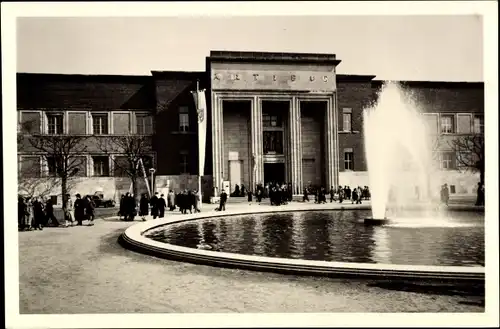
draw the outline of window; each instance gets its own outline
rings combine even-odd
[[[347,170],[353,170],[353,152],[351,151],[345,151],[344,154],[344,169]]]
[[[283,132],[281,131],[264,131],[263,134],[263,153],[266,154],[283,154]]]
[[[471,132],[471,115],[469,114],[457,114],[457,132],[461,134],[470,134]]]
[[[145,114],[139,113],[137,114],[136,115],[136,125],[137,131],[136,129],[137,134],[142,135],[151,135],[153,132],[153,119],[151,115],[144,113]]]
[[[92,156],[93,164],[93,170],[94,168],[93,174],[94,176],[98,176],[102,177],[109,176],[109,160],[107,156],[94,156],[93,158]]]
[[[343,108],[343,126],[342,130],[346,132],[351,132],[352,130],[352,109],[345,108],[344,110]]]
[[[54,135],[59,134],[63,134],[63,114],[47,114],[48,130],[48,134]]]
[[[62,166],[62,164],[60,160],[55,157],[51,156],[47,156],[49,157],[46,157],[48,173],[48,176],[57,176],[57,175],[60,170]]]
[[[276,114],[263,114],[263,127],[270,128],[281,128],[283,125],[283,121],[281,116]]]
[[[188,132],[189,130],[189,113],[188,108],[187,106],[183,106],[179,108],[179,131],[184,132]]]
[[[474,119],[474,133],[479,134],[483,134],[484,132],[484,116],[475,116]]]
[[[445,170],[449,170],[454,169],[454,160],[455,154],[452,152],[444,152],[442,153],[441,154],[441,169]]]
[[[108,115],[106,114],[92,114],[93,132],[94,135],[99,135],[108,134]]]
[[[187,151],[181,151],[180,156],[180,172],[181,174],[185,174],[189,173],[189,155]]]
[[[450,194],[455,194],[456,192],[456,186],[454,185],[450,185]]]
[[[449,115],[443,115],[445,116],[441,116],[441,133],[445,134],[449,133],[453,133],[453,116]]]
[[[426,128],[430,134],[437,134],[439,133],[438,124],[438,115],[436,114],[429,114],[425,113],[427,114],[423,114],[424,119],[426,127]]]

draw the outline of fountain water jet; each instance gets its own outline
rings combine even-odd
[[[376,105],[364,110],[364,138],[370,188],[371,192],[372,218],[365,219],[366,224],[384,224],[388,222],[387,215],[396,216],[416,202],[418,192],[420,200],[425,202],[421,210],[425,212],[433,211],[436,207],[432,202],[430,178],[434,170],[434,162],[432,156],[432,148],[426,123],[415,104],[399,85],[388,81],[381,89]]]

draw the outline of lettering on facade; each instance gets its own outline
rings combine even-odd
[[[245,76],[240,73],[214,73],[214,80],[218,80],[221,81],[225,75],[227,79],[234,81],[239,81],[245,79]],[[311,83],[319,79],[325,83],[329,82],[329,78],[327,75],[319,76],[313,75],[309,75],[308,79]],[[265,75],[264,77],[259,73],[252,73],[253,81],[258,81],[264,79],[265,81]],[[288,75],[287,80],[293,82],[297,81],[298,76],[296,74]],[[274,82],[278,81],[278,75],[274,74],[273,73],[272,78]]]

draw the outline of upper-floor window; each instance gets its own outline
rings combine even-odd
[[[136,116],[136,122],[137,134],[142,135],[149,135],[153,133],[153,117],[150,115],[146,113],[137,113]]]
[[[441,116],[441,133],[445,134],[450,133],[454,133],[454,128],[453,130],[454,122],[453,118],[454,119],[453,115],[445,115]]]
[[[455,153],[451,152],[445,152],[441,153],[441,169],[447,170],[454,169],[454,165]]]
[[[58,113],[54,114],[50,113],[52,114],[47,114],[47,124],[48,129],[46,133],[55,135],[58,134],[63,134],[63,121],[64,117],[62,113]]]
[[[343,131],[348,132],[352,131],[352,110],[350,109],[345,108],[344,110],[343,108],[343,121],[342,119],[343,124],[342,129]]]
[[[93,134],[96,135],[108,134],[108,114],[103,113],[105,114],[92,114]]]
[[[109,176],[109,158],[106,156],[94,156],[92,157],[93,163],[93,175],[96,176]]]
[[[283,127],[283,121],[281,116],[276,114],[263,114],[263,127],[268,128],[279,128]]]
[[[344,169],[347,170],[354,170],[353,165],[353,152],[351,151],[345,151],[344,154]]]
[[[188,107],[186,106],[181,106],[179,109],[179,131],[184,132],[190,131],[189,130],[189,114]]]
[[[483,134],[484,132],[484,116],[475,116],[474,119],[474,133],[479,134]]]
[[[264,131],[263,134],[263,153],[266,154],[283,154],[283,131]]]

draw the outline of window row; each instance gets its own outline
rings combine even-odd
[[[484,134],[484,116],[465,113],[449,114],[433,114],[427,113],[423,115],[430,133],[435,134],[441,133],[442,134]]]
[[[439,152],[438,158],[439,164],[441,170],[454,170],[459,168],[460,163],[457,159],[457,154],[454,152]],[[352,149],[345,149],[344,154],[344,171],[354,171],[354,153]],[[409,169],[412,164],[407,163],[403,164],[404,168]],[[462,155],[462,157],[467,157],[467,155]]]
[[[431,133],[435,134],[439,133],[444,134],[468,134],[472,133],[477,134],[484,134],[484,116],[465,113],[451,114],[430,114],[426,113],[423,114],[428,128]],[[352,108],[342,108],[342,127],[338,130],[345,132],[352,132]]]
[[[66,165],[66,170],[61,159],[51,156],[23,156],[19,156],[19,171],[22,176],[31,178],[36,177],[56,177],[59,171],[67,171],[71,176],[82,177],[127,177],[128,173],[131,169],[131,165],[125,156],[116,155],[111,157],[103,155],[86,155],[71,157]],[[154,156],[141,156],[144,169],[149,176],[149,168],[154,168]],[[141,175],[143,170],[139,168]]]
[[[27,134],[33,134],[38,133],[55,135],[60,134],[83,135],[106,135],[110,134],[123,135],[129,134],[148,135],[153,134],[154,128],[153,117],[151,113],[145,112],[122,112],[118,111],[104,112],[76,111],[66,111],[62,112],[50,111],[19,111],[19,124],[18,131]]]

